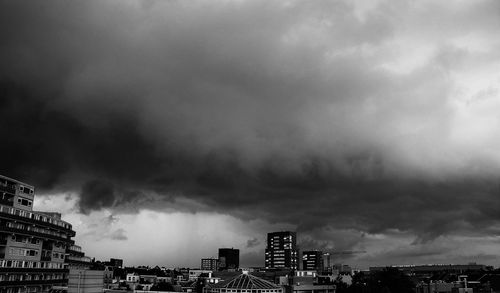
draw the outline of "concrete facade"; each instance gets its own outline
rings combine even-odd
[[[102,293],[104,285],[104,271],[88,270],[70,270],[69,274],[68,289],[68,293]]]
[[[72,238],[75,234],[70,223],[61,220],[61,215],[57,213],[42,212],[33,210],[33,202],[35,194],[35,188],[28,184],[0,175],[0,293],[37,292],[45,292],[54,286],[65,287],[68,282],[68,270],[66,266],[66,250],[74,244]]]

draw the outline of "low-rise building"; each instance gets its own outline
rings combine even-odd
[[[478,292],[479,287],[481,282],[468,282],[466,275],[459,275],[457,281],[450,282],[440,281],[432,281],[426,283],[422,282],[416,285],[415,292],[418,293],[469,293]]]
[[[138,283],[140,279],[139,275],[136,273],[130,273],[126,275],[126,282],[129,283]]]
[[[487,269],[487,266],[474,263],[469,264],[441,264],[419,265],[400,265],[388,266],[391,268],[396,268],[401,271],[411,276],[414,275],[418,276],[427,275],[431,275],[437,272],[445,272],[449,273],[460,274],[472,271],[483,271]],[[389,267],[378,267],[370,267],[370,272],[383,271]]]
[[[282,283],[285,288],[287,293],[335,293],[336,287],[333,282],[329,282],[327,278],[319,279],[319,277],[315,271],[295,271],[294,275],[288,278],[287,283]],[[285,279],[280,281],[285,282]]]
[[[139,278],[139,283],[142,284],[156,284],[157,280],[157,276],[155,275],[140,275]]]
[[[228,280],[220,282],[216,284],[208,284],[203,290],[204,293],[262,293],[283,293],[283,288],[270,282],[244,272]]]
[[[68,287],[67,293],[102,293],[104,285],[104,271],[90,270],[70,270],[69,274]]]
[[[206,270],[200,269],[202,270],[194,269],[190,269],[189,272],[188,278],[190,281],[198,279],[199,276],[203,274],[208,276],[210,278],[212,277],[212,273],[214,273],[210,270]]]

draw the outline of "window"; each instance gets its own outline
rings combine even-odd
[[[18,198],[17,201],[18,204],[25,206],[32,206],[32,201],[28,199],[22,198]]]
[[[26,194],[32,194],[35,192],[30,188],[21,186],[20,185],[19,190],[22,192]]]

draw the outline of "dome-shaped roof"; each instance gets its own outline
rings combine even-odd
[[[212,288],[238,289],[248,290],[253,289],[277,289],[282,288],[270,282],[252,275],[246,274],[241,274],[231,279],[218,283],[212,286]]]

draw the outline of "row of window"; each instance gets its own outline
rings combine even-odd
[[[0,212],[6,213],[23,217],[37,220],[38,221],[46,222],[52,224],[68,229],[72,229],[71,225],[63,221],[37,213],[32,212],[18,209],[16,208],[5,206],[0,205]]]
[[[255,289],[220,289],[220,291],[222,293],[270,293],[281,292],[284,290],[280,288],[276,288],[278,289],[261,289],[263,290]],[[219,290],[217,289],[216,289],[212,291],[214,292],[218,292]]]
[[[42,250],[42,260],[44,260],[47,258],[49,258],[53,260],[59,259],[64,260],[66,254],[64,253],[59,252],[55,252],[48,250]]]
[[[64,253],[53,252],[52,257],[54,259],[58,259],[56,258],[63,259],[64,259],[65,255]]]
[[[67,259],[70,260],[84,262],[91,262],[91,258],[89,257],[83,256],[83,257],[67,256]]]
[[[80,252],[82,251],[81,247],[77,245],[73,245],[69,247],[69,250]]]
[[[27,256],[31,257],[38,256],[38,250],[22,248],[17,248],[13,247],[9,249],[9,254],[13,256]]]
[[[19,186],[19,191],[20,191],[26,194],[34,194],[34,190],[28,187],[24,186]]]
[[[18,204],[29,207],[33,206],[32,205],[32,200],[26,199],[19,197],[17,200]]]
[[[0,288],[0,293],[31,293],[46,292],[44,289],[39,286],[28,287],[24,286],[23,287],[5,288]],[[50,287],[47,287],[47,289],[48,291]]]
[[[65,233],[61,233],[42,228],[34,227],[30,225],[27,225],[19,223],[8,222],[4,224],[6,227],[11,228],[23,230],[27,231],[31,231],[39,233],[51,235],[63,238],[67,238],[67,236]]]
[[[10,260],[0,260],[0,268],[35,268],[56,269],[63,269],[65,264],[61,263],[44,262],[32,261]]]
[[[15,274],[10,273],[8,274],[1,274],[0,272],[0,281],[21,281],[42,280],[58,280],[65,279],[65,274],[56,273],[40,274],[23,274],[25,273]]]
[[[16,235],[18,236],[12,236],[11,239],[16,242],[30,244],[35,244],[37,245],[41,243],[41,239],[31,237]]]

